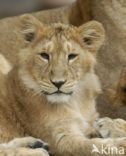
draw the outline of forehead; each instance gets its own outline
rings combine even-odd
[[[55,37],[51,39],[53,40],[50,40],[46,39],[41,41],[37,47],[38,47],[37,49],[41,52],[42,50],[50,53],[58,53],[63,52],[67,53],[74,52],[78,52],[78,53],[83,51],[84,50],[76,41],[72,40],[64,40],[66,39],[62,40],[62,38],[58,43],[55,39],[55,38]]]
[[[79,36],[76,30],[76,28],[65,25],[65,26],[61,24],[54,24],[53,26],[47,27],[46,31],[44,31],[44,35],[40,36],[39,42],[37,44],[40,51],[43,50],[44,50],[51,53],[56,53],[61,51],[64,52],[68,52],[68,53],[73,51],[74,53],[74,49],[76,51],[77,49],[81,51],[82,51],[83,48],[80,43],[78,39],[79,37],[77,36]]]

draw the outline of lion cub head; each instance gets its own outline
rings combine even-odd
[[[20,59],[19,64],[19,73],[20,77],[24,84],[26,88],[33,90],[37,94],[41,96],[46,96],[47,100],[53,103],[61,103],[68,102],[73,96],[78,94],[84,88],[86,79],[91,79],[90,74],[91,72],[93,75],[93,67],[95,63],[95,57],[94,59],[95,54],[98,50],[103,42],[104,38],[104,30],[101,24],[95,21],[92,21],[83,25],[79,27],[76,27],[59,23],[49,24],[51,25],[44,24],[39,21],[31,15],[24,15],[19,18],[18,27],[17,25],[19,37],[25,45],[25,48],[20,51],[19,55]]]

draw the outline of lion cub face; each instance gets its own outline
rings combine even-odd
[[[29,15],[25,15],[20,17],[19,22],[17,27],[19,31],[19,36],[25,44],[25,48],[19,53],[20,61],[19,74],[24,84],[28,89],[32,89],[36,94],[41,96],[45,95],[47,99],[53,103],[62,103],[67,102],[75,95],[80,93],[78,92],[84,88],[83,84],[86,74],[92,72],[94,62],[95,64],[94,54],[99,48],[103,41],[104,37],[104,30],[101,24],[97,22],[93,21],[79,27],[79,28],[58,23],[57,24],[45,25],[33,17]]]

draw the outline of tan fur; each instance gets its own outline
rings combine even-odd
[[[36,138],[30,138],[30,143],[32,144],[39,138],[49,143],[51,153],[56,156],[91,156],[92,144],[96,144],[98,148],[102,144],[106,145],[110,144],[118,147],[123,146],[126,142],[126,138],[116,139],[89,139],[90,134],[96,130],[93,127],[94,120],[98,119],[98,114],[95,108],[95,98],[100,91],[100,87],[98,79],[94,71],[94,65],[96,64],[95,55],[104,40],[104,29],[100,23],[93,21],[79,27],[69,26],[64,24],[58,23],[47,25],[41,23],[41,22],[29,15],[25,15],[20,17],[17,28],[17,35],[24,47],[19,50],[17,57],[19,57],[18,63],[9,73],[1,78],[0,83],[1,88],[0,93],[1,98],[0,105],[0,139],[1,143],[7,142],[11,140],[11,145],[10,143],[2,144],[0,145],[1,151],[0,155],[28,155],[26,154],[33,155],[48,156],[44,149],[37,149],[34,151],[24,147],[29,144],[29,137],[21,138],[25,136],[32,136]],[[59,89],[64,93],[53,93],[58,90],[55,85],[51,83],[60,81],[64,81],[64,83]],[[71,54],[76,54],[76,58],[68,59]],[[16,137],[21,137],[20,139],[12,140],[12,139]],[[4,150],[5,146],[9,150]]]
[[[115,82],[111,85],[105,89],[105,94],[113,105],[118,106],[125,106],[126,104],[126,69],[123,69],[120,75],[120,76],[119,80]]]
[[[103,89],[104,89],[108,86],[119,80],[120,74],[122,69],[126,64],[126,43],[125,45],[126,31],[125,26],[126,20],[126,16],[125,12],[126,8],[126,1],[124,0],[103,0],[101,1],[97,0],[93,0],[92,3],[92,13],[93,19],[97,20],[103,24],[105,28],[106,36],[106,41],[101,50],[103,52],[98,54],[98,65],[97,63],[96,70],[98,75],[101,81],[101,85]],[[98,101],[98,110],[102,116],[108,116],[112,118],[121,118],[126,119],[126,108],[116,107],[110,103],[109,99],[104,95],[106,94],[103,94],[99,96]]]
[[[121,119],[111,119],[107,117],[103,118],[102,118],[96,121],[95,121],[94,125],[95,129],[101,136],[101,137],[106,138],[115,138],[122,137],[126,137],[126,121],[125,121]]]
[[[5,74],[9,74],[8,73],[12,68],[11,64],[7,61],[9,60],[6,60],[4,56],[1,54],[0,55],[0,75],[3,74],[1,75]]]
[[[85,22],[94,19],[101,22],[104,25],[106,33],[106,41],[101,50],[102,52],[98,54],[97,58],[98,62],[96,68],[96,70],[102,84],[103,90],[107,86],[111,84],[118,79],[122,68],[126,63],[126,58],[125,53],[126,49],[125,38],[125,11],[125,0],[101,0],[103,1],[95,0],[78,0],[74,3],[69,6],[50,10],[42,11],[32,14],[44,23],[50,23],[59,22],[67,24],[72,24],[76,26],[79,26]],[[0,20],[0,51],[9,61],[12,65],[18,62],[17,59],[17,54],[19,50],[23,46],[17,38],[15,33],[16,25],[18,17],[13,17]],[[111,105],[105,95],[101,94],[98,98],[98,110],[102,116],[107,116],[115,118],[120,117],[125,119],[126,117],[125,113],[126,109],[116,108]]]
[[[46,24],[54,23],[58,22],[68,24],[72,24],[78,26],[91,19],[90,17],[90,2],[87,1],[89,0],[85,0],[85,4],[82,5],[83,0],[81,0],[76,3],[72,4],[69,6],[56,9],[42,11],[35,13],[33,13],[34,16],[42,22]],[[19,38],[17,38],[16,31],[15,33],[18,17],[13,17],[13,20],[12,18],[8,18],[0,20],[0,36],[1,34],[0,41],[0,53],[4,54],[5,58],[6,58],[13,64],[17,63],[17,54],[19,50],[19,49],[23,47],[22,43],[21,43]],[[87,11],[88,13],[89,15],[87,15]],[[82,8],[79,7],[81,6]],[[82,10],[82,14],[81,12]]]
[[[104,138],[112,137],[113,138],[118,137],[122,137],[126,136],[126,121],[121,119],[113,119],[113,120],[107,117],[106,118],[102,118],[96,121],[94,125],[97,132]],[[115,82],[111,85],[103,90],[107,98],[109,99],[110,103],[114,105],[117,109],[120,108],[122,107],[120,106],[126,106],[126,69],[124,68],[121,72],[119,80]],[[124,109],[124,107],[121,108]]]

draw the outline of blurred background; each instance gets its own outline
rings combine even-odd
[[[75,2],[75,0],[0,0],[0,18],[8,17],[10,16],[14,16],[25,13],[33,12],[42,10],[46,9],[55,8],[63,6],[68,5],[71,3]]]

